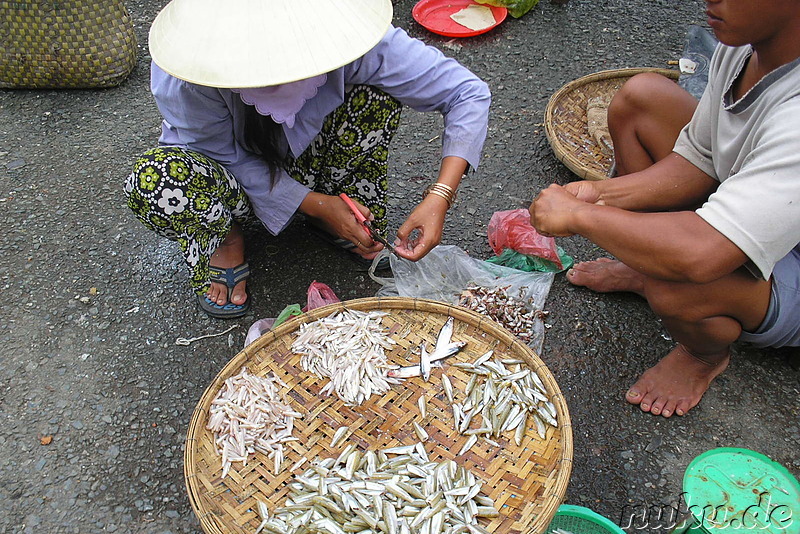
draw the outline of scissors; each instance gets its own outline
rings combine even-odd
[[[373,240],[382,244],[393,254],[397,255],[393,247],[386,239],[381,236],[371,223],[360,211],[354,203],[345,193],[341,193],[339,196],[347,205],[353,213],[356,218],[367,230]]]

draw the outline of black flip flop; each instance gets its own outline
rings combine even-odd
[[[230,319],[244,316],[249,310],[251,302],[249,295],[245,303],[238,305],[232,303],[231,299],[233,288],[240,282],[248,278],[250,274],[249,264],[245,262],[236,267],[224,269],[211,266],[209,267],[210,281],[223,284],[228,288],[228,303],[222,306],[212,301],[205,295],[198,295],[198,301],[201,309],[213,318],[224,319]]]

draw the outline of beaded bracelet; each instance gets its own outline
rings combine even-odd
[[[442,183],[437,182],[428,186],[423,193],[423,199],[429,195],[427,194],[434,194],[446,200],[448,205],[449,210],[456,201],[456,191],[451,187]]]

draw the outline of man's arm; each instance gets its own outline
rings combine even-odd
[[[702,204],[716,189],[719,183],[680,155],[673,153],[643,171],[607,180],[590,182],[573,182],[565,188],[583,201],[616,207],[631,211],[670,211],[695,208]]]
[[[585,208],[577,211],[572,224],[574,232],[587,238],[612,254],[628,266],[648,276],[659,279],[695,283],[708,283],[732,272],[747,261],[747,257],[735,244],[693,212],[689,211],[658,213],[637,213],[606,206],[584,204]]]
[[[530,208],[532,225],[542,234],[556,236],[580,235],[589,239],[635,270],[658,279],[699,283],[709,282],[733,271],[747,261],[746,255],[728,239],[692,211],[674,211],[699,206],[718,187],[718,182],[677,154],[673,154],[644,171],[599,182],[576,182],[563,187],[553,185],[540,193]]]

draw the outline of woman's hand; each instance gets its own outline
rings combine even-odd
[[[321,193],[311,192],[306,197],[300,206],[300,211],[315,220],[319,226],[329,233],[352,242],[358,247],[355,252],[368,259],[372,259],[380,250],[384,248],[382,244],[373,241],[367,229],[357,221],[354,215],[342,199],[337,196],[326,195]],[[375,219],[368,208],[353,199],[354,203],[361,213],[369,220]]]
[[[397,231],[397,238],[394,244],[397,255],[412,261],[417,261],[423,257],[441,242],[446,213],[454,199],[452,196],[449,201],[437,194],[427,194]],[[436,182],[453,192],[457,189],[462,177],[468,168],[468,163],[465,159],[455,156],[447,156],[443,158]]]
[[[426,197],[413,211],[397,231],[397,238],[394,244],[395,250],[398,255],[412,261],[417,261],[423,257],[441,242],[445,216],[449,203],[443,198],[432,194]]]

